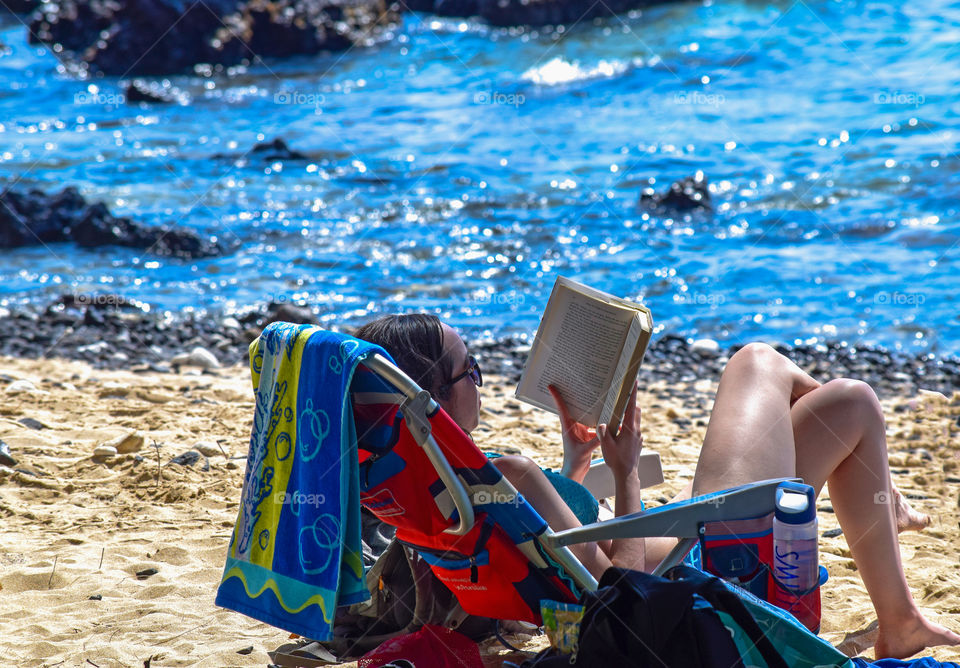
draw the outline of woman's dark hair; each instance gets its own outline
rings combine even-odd
[[[402,370],[423,388],[442,399],[448,398],[437,390],[452,374],[452,362],[443,352],[443,333],[440,319],[433,314],[400,314],[383,316],[358,328],[354,335],[358,338],[380,346],[386,350]]]

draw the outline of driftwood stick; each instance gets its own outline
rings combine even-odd
[[[50,589],[52,585],[52,580],[54,576],[56,567],[58,562],[58,555],[55,555],[55,559],[49,580],[48,581],[48,589]]]

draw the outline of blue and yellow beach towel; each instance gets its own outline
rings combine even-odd
[[[250,362],[257,401],[238,518],[231,538],[225,569],[215,603],[286,630],[317,640],[329,639],[335,608],[367,599],[361,553],[359,483],[355,428],[349,401],[349,386],[358,362],[374,352],[386,353],[376,346],[312,326],[273,322],[250,347]]]

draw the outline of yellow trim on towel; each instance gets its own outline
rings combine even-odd
[[[264,464],[274,468],[274,474],[271,482],[273,486],[272,495],[259,506],[261,516],[257,525],[270,528],[270,538],[264,551],[255,536],[248,561],[273,571],[273,562],[276,543],[275,537],[281,514],[284,509],[284,501],[287,497],[287,488],[296,456],[298,419],[297,408],[297,400],[299,385],[299,374],[303,371],[301,365],[305,344],[316,329],[311,328],[299,333],[293,347],[291,361],[280,365],[280,371],[276,379],[277,384],[287,382],[287,388],[280,408],[283,415],[268,445],[268,454]],[[289,455],[282,460],[276,458],[277,443],[282,435],[286,435],[290,450]],[[288,407],[293,418],[288,422],[285,418]],[[286,352],[282,350],[276,354],[285,356]]]

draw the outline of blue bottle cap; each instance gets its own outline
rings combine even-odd
[[[790,524],[805,524],[816,519],[816,511],[814,489],[808,485],[790,482],[780,483],[776,491],[776,503],[775,516],[778,521]]]

